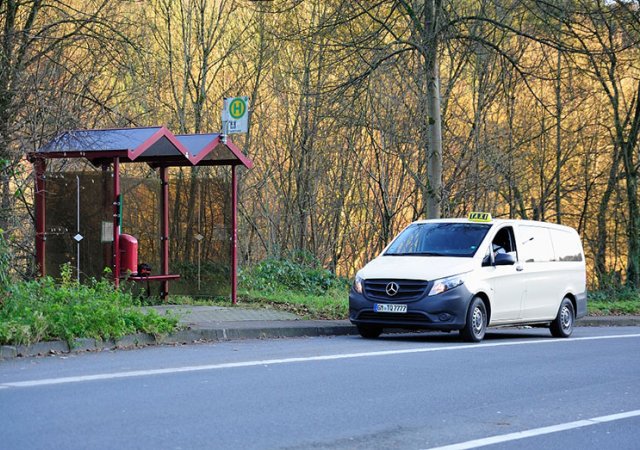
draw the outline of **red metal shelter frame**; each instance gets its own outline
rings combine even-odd
[[[113,262],[114,284],[118,286],[121,263],[120,246],[120,163],[143,162],[158,170],[161,182],[161,274],[143,278],[162,282],[162,297],[168,294],[170,280],[180,277],[169,272],[169,197],[168,168],[180,166],[212,166],[231,165],[232,189],[231,295],[233,304],[237,301],[237,166],[243,166],[250,170],[254,164],[228,139],[223,142],[221,134],[174,135],[165,126],[157,127],[70,131],[62,134],[29,156],[34,165],[35,176],[36,255],[37,265],[41,275],[45,275],[46,207],[46,160],[57,158],[85,158],[97,166],[113,165],[114,178],[113,221]]]

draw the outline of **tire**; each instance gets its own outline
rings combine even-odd
[[[471,302],[467,314],[465,327],[460,330],[460,335],[463,340],[467,342],[479,342],[484,338],[486,331],[488,319],[485,305],[480,297],[474,297]]]
[[[572,334],[575,318],[575,314],[573,304],[568,298],[564,298],[560,306],[557,316],[551,324],[550,329],[552,336],[559,338],[567,338]]]
[[[382,327],[377,326],[365,325],[357,325],[358,331],[362,338],[370,339],[374,339],[379,337],[382,332]]]

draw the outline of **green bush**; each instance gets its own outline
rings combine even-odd
[[[329,271],[309,262],[298,262],[286,259],[266,259],[255,266],[241,272],[239,279],[241,288],[249,290],[256,290],[270,293],[287,290],[313,295],[321,295],[330,290],[347,285],[347,281],[334,275]]]
[[[622,301],[627,302],[636,302],[640,303],[640,291],[636,289],[627,287],[621,287],[613,289],[615,288],[601,290],[591,291],[588,294],[588,299],[590,303],[592,301],[597,302],[618,302]]]
[[[589,292],[588,297],[588,306],[589,314],[596,315],[626,315],[624,314],[636,315],[640,314],[640,291],[636,289],[625,287],[620,288],[613,288]]]
[[[239,294],[240,302],[244,304],[250,304],[260,307],[271,307],[291,312],[310,319],[342,319],[347,316],[348,306],[348,280],[336,276],[328,270],[324,269],[307,253],[300,253],[288,259],[267,259],[252,267],[243,270],[239,276]]]
[[[39,341],[62,339],[72,345],[73,339],[81,337],[101,340],[116,339],[128,334],[143,332],[157,335],[166,334],[176,329],[177,319],[173,317],[161,316],[154,311],[143,312],[131,294],[115,289],[109,281],[93,281],[85,285],[71,280],[71,269],[63,269],[61,282],[57,283],[50,277],[17,283],[4,287],[4,300],[0,307],[0,344],[29,345]]]
[[[221,280],[227,283],[230,276],[230,268],[228,262],[220,263],[222,262],[203,261],[200,266],[200,276],[202,280],[209,282],[218,282]],[[181,261],[172,262],[172,270],[181,275],[181,280],[196,281],[198,278],[198,266],[196,263]]]

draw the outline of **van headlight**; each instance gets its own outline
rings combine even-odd
[[[363,289],[364,279],[361,277],[356,275],[353,286],[354,290],[358,293],[361,294],[363,293]]]
[[[461,275],[457,275],[436,280],[435,281],[428,295],[429,296],[437,295],[452,289],[465,283]]]

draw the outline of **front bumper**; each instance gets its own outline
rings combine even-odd
[[[349,320],[356,325],[373,325],[385,328],[428,329],[441,330],[445,331],[462,329],[466,323],[466,314],[473,295],[464,284],[443,293],[432,296],[424,296],[416,300],[404,302],[393,302],[407,305],[407,313],[380,313],[374,311],[374,303],[393,303],[379,300],[368,299],[364,294],[360,294],[351,289],[349,296]]]

